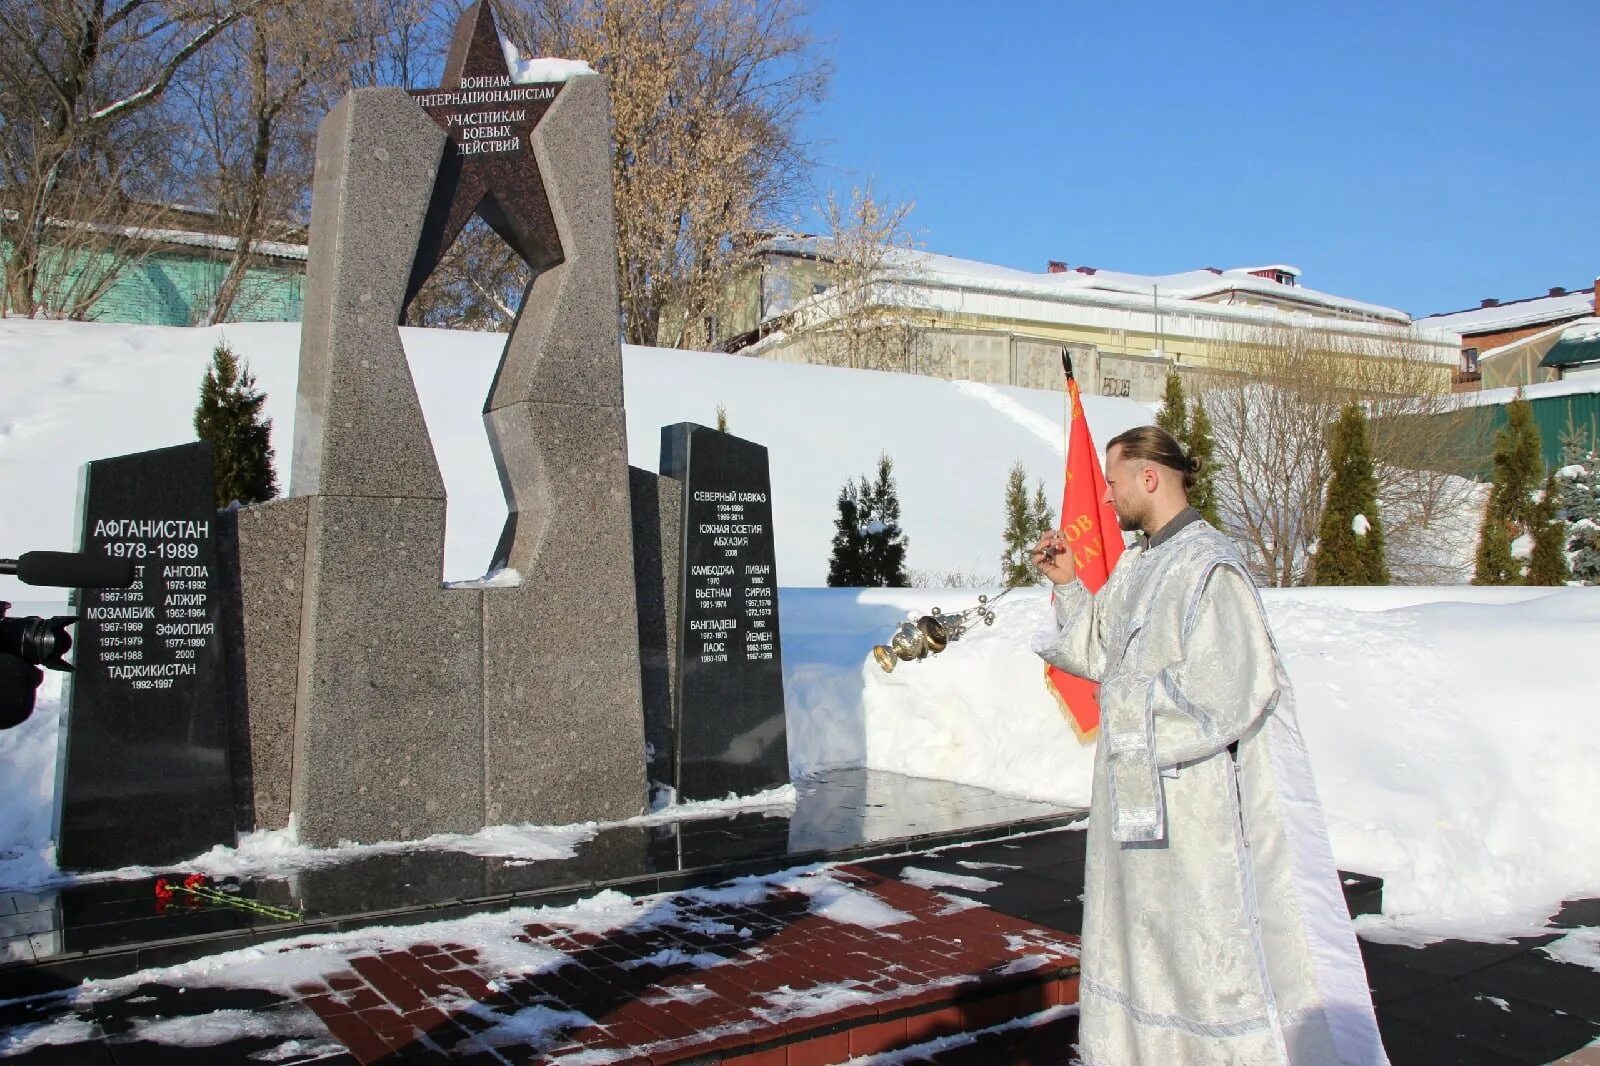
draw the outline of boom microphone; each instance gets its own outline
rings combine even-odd
[[[84,589],[89,588],[127,588],[133,583],[134,565],[130,560],[101,557],[82,553],[31,551],[23,554],[15,560],[0,559],[0,574],[15,574],[20,581],[28,585]]]

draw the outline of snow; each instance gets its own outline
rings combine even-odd
[[[1043,478],[1047,498],[1059,501],[1064,477],[1061,392],[992,386],[966,392],[963,384],[868,371],[792,365],[744,357],[627,346],[623,358],[630,464],[658,469],[661,427],[685,421],[714,425],[717,403],[727,407],[731,431],[769,446],[779,582],[789,587],[824,585],[838,491],[846,480],[871,473],[884,450],[894,459],[911,572],[992,576],[998,572],[1004,486],[1011,463],[1021,460],[1030,481]],[[4,319],[0,321],[0,365],[6,366],[6,388],[0,391],[0,489],[8,501],[27,500],[28,507],[0,506],[0,558],[34,549],[71,550],[80,543],[74,525],[79,469],[88,460],[178,444],[192,438],[192,409],[212,349],[224,338],[246,361],[266,395],[265,414],[273,420],[280,488],[289,486],[300,328],[294,323],[237,324],[211,328],[146,327]],[[481,579],[502,533],[506,505],[481,414],[505,335],[402,328],[401,332],[449,497],[444,580]],[[1152,419],[1148,407],[1122,399],[1084,397],[1085,409],[1097,441]],[[65,596],[0,577],[0,599],[62,602]],[[932,426],[960,426],[971,444],[938,449],[916,447]],[[961,486],[961,506],[951,506],[953,484]]]
[[[874,895],[828,877],[815,875],[784,882],[784,887],[799,891],[809,897],[811,913],[835,922],[877,930],[912,921],[911,916],[889,905]]]
[[[167,228],[132,226],[50,219],[48,223],[51,227],[80,229],[153,242],[205,248],[232,252],[238,248],[238,238],[228,235]],[[254,254],[271,258],[305,261],[308,257],[308,246],[304,244],[263,240],[251,241],[250,249]],[[0,214],[14,221],[18,216],[16,210],[4,209]]]
[[[1585,967],[1600,972],[1600,928],[1581,928],[1565,935],[1549,944],[1538,949],[1556,960]]]
[[[704,921],[684,919],[680,908],[710,905],[727,898],[732,885],[638,898],[607,890],[568,906],[516,908],[439,922],[288,938],[114,978],[86,981],[61,995],[62,1004],[75,1011],[40,1025],[16,1027],[0,1036],[0,1056],[15,1055],[45,1046],[79,1044],[97,1036],[95,1026],[81,1018],[98,1004],[119,999],[133,1005],[150,1000],[134,993],[152,984],[184,991],[206,988],[256,989],[295,1000],[294,987],[347,969],[353,957],[402,951],[424,944],[454,943],[477,954],[476,966],[494,992],[507,993],[521,976],[552,971],[570,962],[565,954],[526,937],[526,926],[535,923],[570,934],[679,929],[689,934],[749,937],[749,930],[710,929]],[[221,1010],[191,1018],[133,1018],[135,1037],[170,1046],[206,1047],[241,1037],[308,1037],[323,1033],[314,1016],[296,1004],[266,1011]],[[488,1046],[541,1045],[559,1030],[593,1024],[588,1016],[535,1004],[497,1009],[463,994],[440,1002],[443,1009],[469,1012],[485,1023],[476,1038]],[[776,889],[798,890],[812,897],[814,909],[844,921],[870,912],[864,902],[839,903],[853,897],[877,899],[839,879],[832,867],[813,867],[739,881],[747,902],[758,902]],[[796,991],[787,988],[769,997],[765,1012],[776,1018],[824,1013],[860,996],[875,1000],[879,994],[839,985]],[[729,956],[668,950],[639,963],[663,966],[736,966],[749,950]],[[657,999],[692,1003],[715,994],[704,984],[665,989]],[[289,1038],[272,1051],[281,1058],[323,1047]],[[883,905],[875,917],[903,920],[909,917]]]
[[[1463,334],[1486,333],[1532,325],[1560,318],[1589,314],[1595,310],[1593,290],[1581,290],[1558,297],[1541,297],[1426,317],[1416,320],[1419,326],[1441,329]]]
[[[1357,513],[1352,519],[1351,529],[1354,534],[1359,537],[1365,537],[1371,529],[1371,524],[1367,517],[1363,514]]]
[[[518,587],[524,582],[521,575],[515,568],[503,567],[487,572],[482,578],[476,579],[444,582],[447,588],[491,588]]]
[[[500,41],[512,82],[519,84],[563,82],[577,76],[595,74],[593,69],[586,61],[551,57],[522,57],[515,44],[502,36]]]
[[[1020,589],[997,606],[997,624],[976,629],[942,653],[884,675],[867,655],[902,619],[973,606],[981,588],[852,590],[803,587],[821,582],[839,484],[871,470],[881,449],[894,449],[913,567],[986,574],[995,568],[1006,471],[1019,456],[1053,499],[1061,492],[1060,394],[773,363],[731,356],[631,348],[624,352],[631,462],[654,467],[660,426],[686,420],[711,421],[717,404],[771,451],[791,771],[859,765],[1077,806],[1087,804],[1094,749],[1078,744],[1049,694],[1027,641],[1049,610],[1044,589]],[[1590,709],[1593,651],[1600,634],[1600,590],[1456,587],[1267,589],[1263,598],[1290,673],[1339,865],[1386,878],[1385,915],[1362,923],[1374,937],[1503,936],[1539,928],[1563,899],[1600,895],[1600,825],[1584,805],[1600,755],[1600,727]],[[280,443],[292,439],[296,327],[272,324],[191,330],[0,320],[0,352],[11,386],[0,397],[0,485],[14,505],[0,510],[0,554],[70,546],[78,466],[86,459],[182,442],[209,350],[224,334],[258,373]],[[505,510],[479,413],[502,337],[421,330],[402,331],[452,500],[444,577],[477,578],[499,533]],[[55,876],[49,834],[62,675],[49,674],[34,717],[0,736],[9,789],[0,811],[0,883],[37,886]],[[889,928],[908,917],[844,882],[811,870],[739,881],[717,890],[727,899],[759,899],[780,886],[806,894],[814,911],[873,928]],[[304,849],[287,833],[263,833],[197,858],[191,868],[217,875],[287,874],[364,853],[359,849]],[[510,826],[385,848],[439,847],[533,862],[570,854],[601,827]],[[1097,440],[1150,418],[1140,404],[1084,398]],[[599,896],[572,918],[604,928],[644,919],[628,900]],[[973,446],[913,450],[930,426],[960,426]],[[727,809],[725,801],[651,814],[647,818],[711,816]],[[796,801],[793,788],[747,801],[780,813]],[[31,609],[52,591],[23,589]]]
[[[930,890],[942,888],[952,888],[968,891],[981,892],[992,888],[999,887],[1000,883],[986,878],[942,872],[913,866],[908,866],[901,871],[900,878],[917,887]]]
[[[1164,275],[1144,275],[1100,269],[1085,272],[1075,269],[1054,273],[1035,272],[913,249],[897,249],[889,260],[902,278],[939,283],[972,284],[1023,295],[1059,296],[1071,292],[1093,299],[1098,295],[1139,297],[1145,310],[1154,298],[1198,303],[1233,290],[1291,301],[1398,324],[1409,323],[1410,317],[1403,311],[1301,287],[1284,285],[1252,273],[1262,269],[1277,269],[1301,276],[1297,267],[1234,267],[1215,272],[1205,268]],[[826,258],[831,252],[832,240],[826,236],[794,236],[770,239],[763,247],[774,251]]]
[[[1563,900],[1600,894],[1600,827],[1572,797],[1591,794],[1593,766],[1600,761],[1600,730],[1582,694],[1592,689],[1592,649],[1600,635],[1600,590],[1489,587],[1263,590],[1264,603],[1291,677],[1337,860],[1342,867],[1385,877],[1385,908],[1392,922],[1433,935],[1498,936],[1538,928]],[[784,590],[782,619],[792,761],[800,768],[829,763],[872,766],[914,776],[961,781],[1017,795],[1080,806],[1088,803],[1094,748],[1079,745],[1049,694],[1027,641],[1049,610],[1044,590],[1019,590],[997,607],[997,623],[969,634],[944,652],[885,674],[864,655],[903,618],[971,604],[978,590]]]
[[[1589,341],[1600,340],[1600,320],[1576,323],[1563,330],[1561,337],[1563,341],[1585,342]]]
[[[1529,400],[1595,393],[1600,392],[1600,376],[1586,375],[1565,378],[1560,380],[1523,386],[1520,390],[1525,398]],[[1514,386],[1499,389],[1485,390],[1475,393],[1462,393],[1452,397],[1452,401],[1463,407],[1471,407],[1509,404],[1515,399],[1519,388]]]
[[[195,1017],[135,1019],[134,1038],[170,1046],[209,1047],[244,1039],[280,1036],[287,1037],[316,1037],[327,1033],[326,1027],[310,1010],[256,1010],[222,1009]]]
[[[500,1019],[492,1027],[478,1034],[476,1039],[490,1047],[501,1047],[515,1045],[542,1047],[552,1036],[565,1030],[585,1028],[594,1024],[593,1020],[582,1013],[571,1011],[559,1011],[543,1005],[535,1005],[518,1009],[513,1015],[506,1016],[482,1004],[470,1003],[466,1007],[467,1011],[486,1020]]]

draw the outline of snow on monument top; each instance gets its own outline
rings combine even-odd
[[[533,57],[523,58],[515,44],[501,35],[500,41],[512,83],[517,84],[564,82],[574,77],[596,73],[586,61],[554,57]]]

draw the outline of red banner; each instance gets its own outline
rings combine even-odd
[[[1105,501],[1106,485],[1098,454],[1092,440],[1075,379],[1066,379],[1071,411],[1061,527],[1070,547],[1078,577],[1092,594],[1102,589],[1123,549],[1123,538],[1113,506]],[[1046,681],[1079,739],[1086,743],[1094,738],[1099,728],[1098,685],[1047,664]]]

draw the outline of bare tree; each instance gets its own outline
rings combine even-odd
[[[818,267],[825,289],[790,315],[787,328],[812,350],[812,360],[832,365],[866,369],[911,371],[918,331],[914,317],[915,279],[923,272],[916,251],[919,246],[906,223],[915,204],[880,200],[869,184],[852,189],[847,203],[831,189],[818,211],[832,237],[817,241]]]
[[[291,233],[273,230],[297,216],[303,220],[311,164],[310,137],[331,96],[348,85],[349,56],[343,54],[356,35],[358,6],[342,0],[301,0],[295,4],[263,8],[230,28],[195,62],[195,75],[179,90],[189,97],[194,124],[207,164],[202,180],[208,187],[206,197],[225,221],[234,244],[218,283],[200,317],[208,324],[227,320],[239,299],[246,274],[259,261],[253,247],[259,239],[286,239]]]
[[[755,234],[792,207],[807,163],[799,119],[822,94],[830,74],[802,23],[800,0],[506,0],[506,30],[526,53],[584,59],[607,77],[612,106],[620,288],[624,337],[631,343],[678,346],[700,343]]]
[[[1323,490],[1329,475],[1329,430],[1343,403],[1362,402],[1368,410],[1390,570],[1399,582],[1462,580],[1450,551],[1441,550],[1440,538],[1459,536],[1459,517],[1477,503],[1477,489],[1459,473],[1472,466],[1474,450],[1482,446],[1473,418],[1448,391],[1449,366],[1432,358],[1429,348],[1403,330],[1359,335],[1320,326],[1262,326],[1233,331],[1212,346],[1210,368],[1194,376],[1213,425],[1215,488],[1224,523],[1263,582],[1283,587],[1306,580],[1324,500]]]
[[[266,2],[259,0],[8,0],[0,9],[0,234],[6,246],[3,312],[8,314],[83,317],[124,265],[149,246],[149,234],[138,232],[161,221],[146,201],[160,199],[173,126],[163,122],[158,109],[178,72],[220,34]]]
[[[499,332],[507,331],[515,320],[522,298],[532,280],[532,271],[510,247],[480,219],[473,219],[468,223],[411,304],[407,315],[411,323],[434,327]]]

